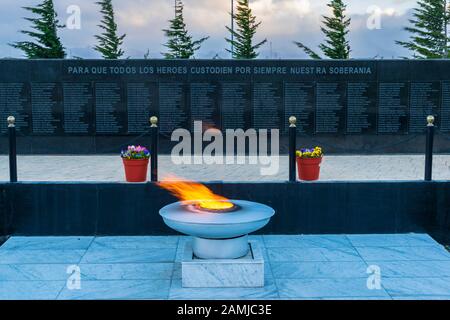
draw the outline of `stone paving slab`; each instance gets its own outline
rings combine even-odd
[[[119,156],[102,156],[98,155],[84,156],[33,156],[18,156],[18,177],[20,181],[106,181],[123,182],[125,178],[122,162]],[[321,180],[328,181],[338,181],[349,180],[353,181],[376,180],[423,180],[424,174],[424,155],[367,155],[333,156],[325,156],[321,169]],[[205,181],[284,181],[288,179],[288,158],[280,155],[279,162],[279,169],[276,174],[267,176],[261,175],[261,165],[257,165],[243,164],[185,165],[175,165],[167,155],[160,155],[159,160],[159,174],[161,178],[168,174],[172,174],[192,180]],[[450,180],[450,155],[435,155],[433,161],[433,178],[437,180]],[[7,156],[0,156],[0,181],[9,181],[9,173]]]
[[[169,263],[165,262],[161,263],[157,262],[152,262],[148,263],[126,263],[104,264],[81,263],[80,266],[82,277],[88,280],[150,280],[168,280],[172,279],[174,267],[173,261]]]
[[[70,237],[72,236],[60,237],[53,236],[45,237],[30,237],[16,236],[13,241],[11,240],[5,243],[1,248],[5,250],[23,249],[26,250],[52,250],[56,249],[69,250],[86,250],[91,244],[95,237],[88,237],[84,236],[80,237]]]
[[[412,247],[357,247],[356,249],[361,257],[365,260],[394,261],[420,261],[429,260],[438,261],[442,260],[446,261],[450,261],[450,256],[444,248],[440,246],[416,246]]]
[[[296,262],[271,262],[271,266],[273,275],[276,279],[298,279],[309,278],[307,279],[322,278],[340,279],[347,278],[357,278],[366,273],[367,265],[363,260],[355,262],[304,262],[300,263]]]
[[[389,293],[383,288],[376,290],[371,290],[366,286],[367,278],[365,277],[361,277],[357,278],[337,278],[332,279],[328,278],[316,279],[306,278],[284,279],[277,279],[276,281],[280,297],[281,298],[316,298],[339,297],[361,297],[362,300],[365,297],[377,297],[386,299],[390,298]]]
[[[175,257],[176,252],[175,248],[150,248],[146,249],[142,248],[138,249],[112,249],[94,248],[90,248],[82,258],[81,263],[107,263],[111,264],[118,263],[130,263],[173,262]]]
[[[428,296],[424,295],[425,296],[395,296],[394,295],[393,300],[450,300],[450,295],[446,295],[440,296],[432,295]]]
[[[138,249],[161,248],[177,248],[179,239],[178,237],[168,236],[143,236],[139,237],[139,242],[136,241],[136,237],[130,236],[107,236],[103,237],[98,237],[91,243],[90,249]]]
[[[326,249],[335,248],[352,247],[352,245],[347,237],[344,237],[340,235],[302,235],[285,237],[281,237],[277,235],[264,235],[263,237],[266,248],[285,248],[289,247],[296,248],[328,248]],[[376,239],[380,238],[378,236]]]
[[[430,296],[435,295],[439,296],[446,295],[450,293],[450,277],[439,277],[427,277],[419,278],[421,277],[398,278],[385,278],[383,282],[383,286],[389,293],[392,297],[399,296],[410,296],[412,297],[418,293],[416,292],[422,292],[422,293]]]
[[[347,247],[333,248],[322,247],[318,248],[292,248],[294,247],[286,248],[271,248],[267,249],[269,258],[271,262],[288,262],[292,261],[299,262],[322,262],[333,261],[341,262],[349,261],[360,262],[362,259],[354,248]]]
[[[265,288],[181,288],[180,257],[185,243],[192,238],[183,236],[147,237],[13,237],[0,247],[0,299],[220,299],[365,299],[450,300],[450,253],[426,234],[406,234],[380,235],[275,235],[251,236],[251,240],[260,241],[265,262]],[[380,268],[381,284],[380,289],[370,289],[367,285],[369,266]],[[70,289],[71,267],[79,266],[81,274],[80,289]]]
[[[278,290],[274,280],[265,278],[265,286],[261,288],[183,288],[181,285],[181,279],[174,279],[170,289],[169,299],[176,300],[184,299],[189,300],[203,299],[210,300],[225,299],[223,300],[234,299],[247,299],[251,300],[268,299],[279,299]]]
[[[367,234],[363,235],[348,235],[347,237],[353,246],[358,247],[381,247],[416,246],[435,246],[436,242],[432,237],[427,234],[412,234],[406,237],[402,234]]]
[[[54,263],[66,263],[75,264],[79,263],[85,252],[85,250],[76,250],[64,249],[60,250],[48,249],[31,250],[25,249],[2,249],[0,252],[0,264],[15,264]]]
[[[22,282],[14,281],[5,281],[1,280],[0,283],[0,300],[52,300],[56,299],[65,284],[65,281],[20,281]]]
[[[82,300],[93,299],[98,300],[109,299],[132,299],[136,300],[145,299],[167,299],[171,280],[153,280],[117,280],[101,281],[103,280],[94,281],[86,280],[82,282],[81,290],[71,290],[65,287],[57,297],[58,300]]]
[[[409,277],[434,277],[435,275],[439,275],[443,277],[450,277],[450,260],[427,260],[395,261],[374,261],[368,260],[366,264],[373,265],[378,265],[383,272],[383,275],[390,278],[404,277],[408,278]]]

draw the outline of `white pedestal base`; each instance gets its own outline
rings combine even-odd
[[[182,287],[196,287],[200,288],[217,287],[264,287],[264,261],[258,241],[251,241],[246,244],[248,252],[247,255],[238,259],[200,259],[195,256],[193,251],[191,242],[187,242],[186,245],[182,262]]]
[[[209,239],[194,237],[192,245],[193,252],[196,257],[202,259],[235,259],[243,257],[247,255],[249,251],[248,234],[240,237],[229,239]]]

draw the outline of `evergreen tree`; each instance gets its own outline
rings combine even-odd
[[[22,50],[28,58],[33,59],[39,58],[44,59],[48,58],[51,59],[65,58],[65,51],[57,33],[58,28],[62,28],[57,18],[57,14],[54,8],[53,0],[44,0],[42,3],[34,7],[23,7],[24,9],[29,11],[38,16],[34,18],[24,18],[32,23],[32,31],[22,30],[21,33],[28,35],[36,41],[23,41],[10,44],[13,47]]]
[[[449,52],[449,39],[447,31],[450,15],[449,8],[446,0],[419,0],[418,5],[413,14],[414,19],[408,21],[414,26],[405,28],[405,30],[411,33],[410,41],[395,41],[397,43],[413,52],[414,57],[423,59],[444,58],[450,57]]]
[[[95,3],[101,6],[100,12],[102,13],[103,17],[99,26],[104,31],[99,35],[94,36],[98,40],[98,44],[93,48],[100,53],[106,59],[119,59],[124,55],[124,51],[120,48],[126,35],[124,34],[120,36],[117,35],[117,25],[115,21],[114,13],[114,9],[111,0],[101,0]]]
[[[267,42],[267,38],[258,43],[253,44],[253,39],[259,26],[260,26],[261,22],[256,22],[256,18],[252,13],[251,9],[249,6],[249,0],[238,0],[237,9],[235,14],[233,14],[233,18],[236,22],[237,30],[232,30],[230,27],[226,26],[227,30],[233,35],[233,39],[224,39],[233,46],[233,50],[225,49],[231,53],[234,59],[253,59],[257,58],[259,54],[257,51],[261,46]]]
[[[168,52],[163,54],[166,59],[189,59],[193,57],[196,51],[200,49],[202,43],[210,37],[204,37],[198,40],[193,40],[192,36],[189,34],[184,21],[183,10],[184,9],[183,4],[181,0],[175,0],[175,15],[174,19],[170,20],[170,25],[169,29],[162,29],[168,39],[166,45],[164,46],[168,48]]]
[[[349,32],[350,18],[347,18],[345,14],[346,6],[342,0],[332,0],[327,6],[331,8],[333,13],[331,17],[324,16],[323,26],[321,30],[324,34],[326,38],[325,43],[320,44],[319,47],[325,57],[332,59],[350,59],[350,48],[347,36]],[[300,42],[294,42],[297,46],[305,51],[312,59],[320,59],[320,56],[312,50]]]

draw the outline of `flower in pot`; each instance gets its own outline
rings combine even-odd
[[[123,162],[125,170],[126,182],[146,182],[147,178],[148,166],[150,156],[150,152],[145,147],[139,146],[128,146],[128,149],[122,150],[121,155]]]
[[[299,178],[300,180],[313,181],[319,179],[320,169],[320,165],[322,161],[323,157],[323,153],[321,147],[316,147],[312,149],[303,149],[296,151],[296,158]]]

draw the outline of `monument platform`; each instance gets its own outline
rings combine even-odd
[[[83,299],[248,299],[360,299],[364,300],[383,299],[450,299],[450,253],[426,234],[366,234],[362,235],[275,235],[251,236],[251,241],[257,240],[261,245],[261,251],[265,261],[264,287],[254,288],[186,288],[182,286],[182,265],[184,243],[189,242],[190,238],[178,236],[154,237],[12,237],[0,247],[0,299],[58,299],[62,300]],[[367,286],[368,278],[373,275],[366,270],[374,270],[374,266],[380,267],[381,287]],[[68,268],[74,269],[78,265],[80,273],[80,288],[66,285],[73,274],[67,274]]]
[[[240,288],[255,287],[264,287],[264,261],[261,249],[261,244],[255,240],[249,242],[249,251],[247,255],[238,259],[199,259],[193,254],[192,245],[190,241],[185,244],[184,254],[182,262],[182,286],[187,288],[191,287],[204,288],[211,288],[215,287],[219,288],[234,287]]]

